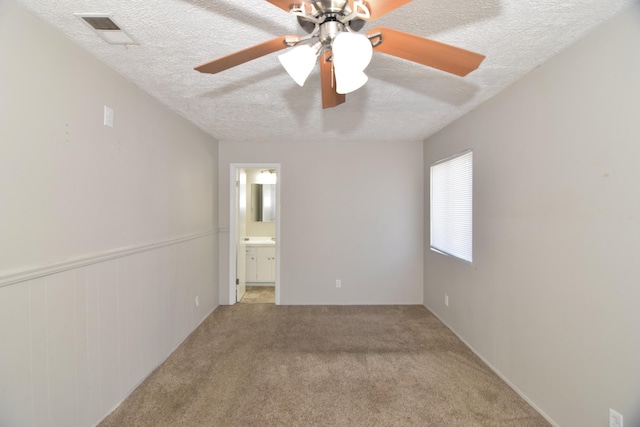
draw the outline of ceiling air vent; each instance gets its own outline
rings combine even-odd
[[[103,39],[110,44],[124,44],[128,45],[133,44],[138,44],[135,40],[124,31],[119,25],[115,23],[112,17],[108,14],[94,14],[76,13],[75,15],[98,34]]]

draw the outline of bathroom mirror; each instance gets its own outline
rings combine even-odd
[[[251,212],[252,220],[258,222],[275,222],[276,214],[276,184],[251,184],[251,199],[252,203],[251,208]]]

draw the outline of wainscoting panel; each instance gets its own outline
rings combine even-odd
[[[113,409],[181,343],[217,305],[217,234],[209,233],[189,239],[182,239],[137,251],[126,250],[120,258],[112,252],[103,260],[95,256],[95,262],[79,262],[78,267],[65,269],[46,275],[35,273],[32,279],[26,271],[23,280],[0,287],[0,426],[94,426]],[[199,297],[199,307],[195,307],[195,296]]]

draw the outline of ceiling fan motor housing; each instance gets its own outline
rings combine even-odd
[[[344,31],[344,24],[343,24],[336,20],[327,20],[320,25],[320,31],[319,38],[323,45],[331,45],[333,41],[339,32]]]
[[[322,14],[327,13],[342,13],[349,2],[346,0],[319,0],[311,2],[316,10]]]
[[[348,0],[319,0],[311,2],[313,7],[313,20],[306,19],[306,17],[298,15],[297,18],[299,24],[305,32],[310,34],[314,32],[318,23],[317,19],[321,20],[320,29],[320,40],[325,44],[330,44],[338,33],[345,30],[345,24],[349,26],[349,30],[357,32],[363,28],[365,24],[364,20],[357,18],[352,19],[347,22],[343,18],[352,12],[348,6]]]

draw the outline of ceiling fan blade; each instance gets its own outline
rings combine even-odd
[[[408,3],[413,0],[364,0],[364,2],[368,8],[370,12],[370,16],[369,20],[377,19],[386,14]]]
[[[311,9],[309,4],[307,1],[303,0],[266,0],[270,3],[282,9],[287,12],[289,12],[292,5],[298,5],[305,4],[307,10]]]
[[[465,76],[479,67],[485,56],[446,44],[388,28],[379,27],[369,31],[368,35],[375,44],[377,34],[381,34],[381,41],[378,45],[374,46],[374,50],[421,64],[460,76]]]
[[[333,70],[333,63],[328,60],[332,52],[325,52],[320,59],[321,84],[322,90],[322,101],[323,109],[332,108],[340,104],[344,103],[346,99],[346,95],[336,93],[336,85],[335,76]]]
[[[297,36],[283,36],[242,50],[203,64],[195,67],[195,70],[204,73],[209,73],[214,74],[263,56],[289,47],[285,43],[285,39]]]

